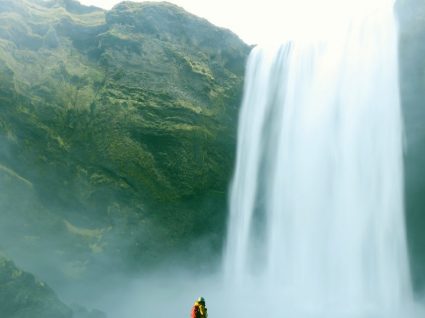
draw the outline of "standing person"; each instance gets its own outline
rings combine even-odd
[[[208,315],[204,297],[199,297],[195,302],[194,306],[192,308],[191,314],[191,318],[207,318],[208,316]]]

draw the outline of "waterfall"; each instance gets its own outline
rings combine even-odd
[[[239,300],[251,309],[243,315],[255,317],[279,307],[277,317],[401,317],[398,312],[412,300],[403,208],[402,124],[398,80],[397,29],[391,5],[352,20],[341,26],[332,36],[319,39],[295,40],[273,48],[256,47],[250,55],[247,66],[244,95],[239,121],[236,167],[230,193],[230,212],[224,262],[226,282],[234,300]],[[257,306],[250,307],[248,299],[256,299]]]

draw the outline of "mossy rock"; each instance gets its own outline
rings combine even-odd
[[[169,3],[121,3],[109,11],[83,6],[76,1],[0,0],[0,167],[0,185],[4,191],[0,205],[0,238],[12,257],[20,249],[26,250],[28,261],[36,254],[47,255],[45,267],[51,268],[52,275],[75,279],[85,279],[89,272],[102,274],[109,271],[135,269],[164,262],[181,252],[190,263],[191,241],[208,242],[206,262],[210,262],[220,251],[225,225],[227,189],[234,161],[237,114],[242,92],[244,67],[250,48],[234,34]],[[32,265],[31,271],[39,273],[44,264]],[[52,244],[52,254],[45,251],[46,244]],[[199,219],[203,221],[202,232],[199,228]],[[54,268],[47,259],[53,264],[63,264]]]
[[[60,301],[54,292],[44,283],[38,280],[32,275],[16,267],[13,262],[0,255],[0,309],[3,317],[14,318],[73,318],[72,310]]]

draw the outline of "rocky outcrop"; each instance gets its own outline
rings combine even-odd
[[[7,318],[73,318],[72,310],[62,303],[51,289],[44,283],[38,280],[32,275],[17,268],[14,263],[8,260],[4,257],[0,255],[0,302],[1,316]]]

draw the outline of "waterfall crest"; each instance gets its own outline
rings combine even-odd
[[[249,57],[243,101],[239,121],[237,160],[232,186],[227,241],[224,258],[226,282],[239,298],[254,297],[270,305],[277,302],[283,317],[366,317],[393,314],[412,299],[406,242],[403,204],[402,127],[398,79],[397,32],[392,10],[388,8],[351,21],[330,40],[314,41],[292,41],[273,49],[255,48]]]

